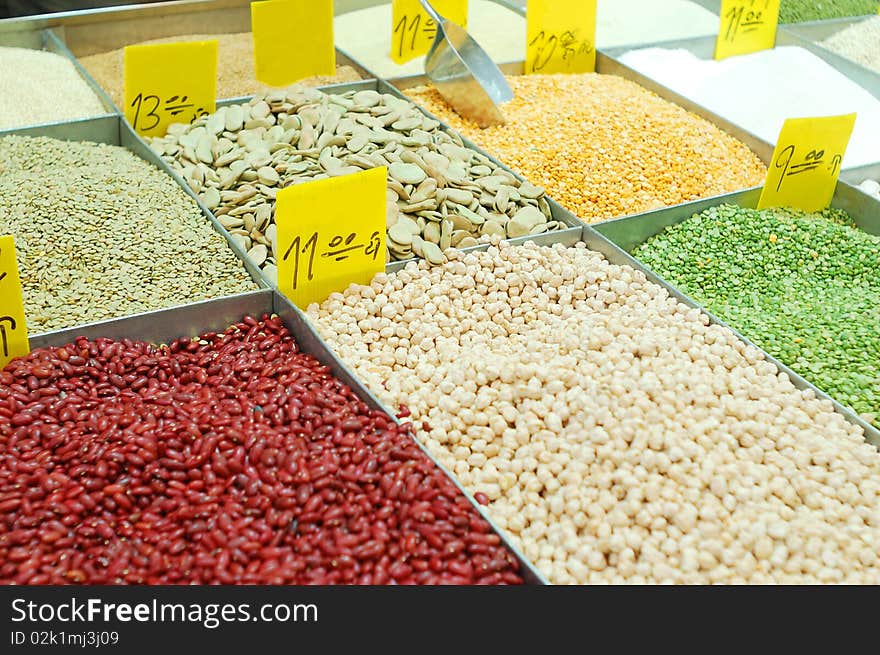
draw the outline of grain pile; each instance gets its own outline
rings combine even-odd
[[[805,48],[794,46],[780,46],[775,48],[721,60],[703,59],[688,50],[653,47],[630,51],[620,57],[621,62],[700,105],[769,143],[775,144],[785,120],[792,117],[827,116],[856,113],[857,119],[843,162],[844,169],[876,162],[880,157],[880,100],[845,74]]]
[[[880,332],[877,328],[880,304],[880,238],[858,229],[843,210],[828,209],[817,214],[782,208],[759,210],[723,205],[709,209],[663,231],[636,249],[634,255],[764,349],[833,397],[880,426]]]
[[[878,10],[878,2],[874,0],[781,0],[779,18],[779,23],[789,23],[815,21],[861,15],[876,14]]]
[[[0,129],[5,129],[37,124],[90,117],[106,113],[99,99],[69,60],[51,52],[21,48],[0,47]]]
[[[407,95],[528,179],[584,221],[595,222],[733,191],[763,183],[766,171],[759,159],[743,144],[706,121],[620,77],[596,74],[576,75],[533,75],[508,78],[516,97],[502,108],[508,124],[483,130],[454,113],[434,89],[425,87],[407,90]]]
[[[614,265],[581,244],[575,248],[502,245],[484,252],[450,253],[450,262],[440,267],[411,264],[395,275],[378,275],[368,287],[354,286],[307,310],[310,318],[339,355],[392,407],[408,406],[419,437],[476,497],[535,565],[555,583],[641,582],[730,583],[880,582],[880,453],[826,401],[796,389],[758,350],[678,301],[631,267]]]
[[[836,33],[821,43],[821,45],[844,57],[873,70],[880,72],[880,16],[873,16]]]
[[[443,130],[439,122],[426,116],[409,101],[368,89],[332,95],[304,87],[257,96],[248,103],[223,107],[189,125],[173,124],[165,137],[150,138],[150,146],[173,166],[270,280],[277,280],[277,231],[274,220],[275,197],[279,189],[305,181],[347,174],[380,166],[387,167],[386,224],[388,239],[388,261],[422,257],[434,263],[443,263],[446,248],[476,246],[480,238],[495,235],[514,238],[561,229],[565,224],[553,218],[543,189],[520,180],[478,152],[465,147],[457,134]]]
[[[255,286],[240,261],[186,193],[170,177],[123,148],[101,144],[64,142],[55,139],[8,136],[0,140],[0,234],[12,234],[15,239],[29,331],[36,333],[252,290]]]
[[[255,79],[253,40],[250,32],[230,34],[215,34],[185,35],[149,40],[137,45],[155,44],[185,41],[218,40],[217,99],[247,96],[267,91],[270,87],[262,84]],[[82,64],[120,108],[124,103],[124,48],[112,51],[79,58]],[[361,77],[351,66],[337,66],[337,77],[317,77],[299,82],[308,86],[320,86],[337,83],[358,81]]]

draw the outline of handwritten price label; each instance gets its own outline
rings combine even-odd
[[[427,54],[436,37],[437,27],[433,19],[428,16],[418,0],[392,0],[392,37],[391,58],[395,63],[402,64],[420,56]],[[468,6],[467,0],[431,0],[431,4],[440,15],[463,27],[467,28]]]
[[[581,73],[595,71],[596,0],[527,0],[527,42],[525,64],[526,74],[543,73]]]
[[[856,119],[856,113],[846,115],[812,118],[787,119],[782,128],[759,202],[758,208],[789,206],[812,212],[819,211],[828,207],[832,199],[843,159]]]
[[[386,252],[386,227],[385,220],[387,168],[380,167],[349,175],[312,181],[287,187],[277,193],[275,218],[278,232],[278,274],[279,290],[304,310],[310,303],[323,301],[333,292],[342,291],[350,284],[367,284],[373,276],[385,270]]]
[[[336,70],[336,56],[333,35],[333,0],[267,0],[251,3],[251,23],[254,45],[255,73],[257,80],[269,86],[284,87],[308,77],[334,75]]]
[[[24,309],[22,291],[17,264],[13,236],[0,236],[0,370],[14,358],[26,355],[30,352]]]
[[[164,136],[168,125],[175,123],[190,123],[201,116],[215,111],[216,92],[217,40],[129,46],[124,49],[125,71],[125,117],[140,135]]]
[[[721,23],[718,38],[716,42],[715,59],[719,60],[724,58],[773,48],[775,44],[780,4],[780,0],[722,0],[721,9]]]

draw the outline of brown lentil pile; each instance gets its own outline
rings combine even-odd
[[[420,87],[405,91],[411,98],[527,178],[531,182],[546,189],[548,195],[589,223],[677,204],[761,184],[767,171],[757,156],[742,143],[705,120],[624,79],[606,74],[514,76],[508,78],[516,98],[502,108],[509,123],[483,130],[454,113],[434,88]]]
[[[256,288],[240,261],[199,210],[196,204],[172,178],[124,148],[111,145],[11,135],[0,139],[0,234],[14,235],[29,331],[37,333],[250,291]]]
[[[217,98],[227,98],[249,96],[268,91],[271,87],[262,84],[255,79],[253,39],[250,32],[230,34],[207,34],[185,35],[155,39],[142,42],[137,45],[156,44],[183,41],[195,41],[217,39],[218,45]],[[124,103],[124,48],[80,58],[81,63],[110,96],[119,107]],[[337,73],[336,77],[320,76],[299,81],[308,86],[322,86],[330,84],[357,81],[361,79],[358,73],[350,66],[337,66]]]

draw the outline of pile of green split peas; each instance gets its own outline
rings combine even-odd
[[[634,250],[634,255],[752,341],[874,425],[880,427],[880,238],[858,229],[844,211],[832,209],[813,214],[790,209],[754,210],[723,204],[707,210],[663,231]]]
[[[782,0],[780,7],[779,23],[793,23],[871,14],[878,13],[878,0]]]

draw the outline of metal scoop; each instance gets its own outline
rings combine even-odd
[[[459,114],[474,121],[482,128],[505,123],[505,118],[497,105],[513,99],[514,95],[504,76],[497,66],[480,46],[463,28],[443,17],[425,0],[420,0],[421,4],[437,25],[437,33],[434,42],[425,59],[425,73],[438,91]]]

